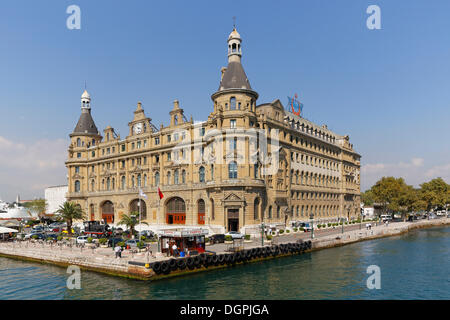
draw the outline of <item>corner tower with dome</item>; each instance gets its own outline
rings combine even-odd
[[[332,132],[326,125],[318,125],[290,111],[277,99],[267,103],[257,103],[258,94],[251,86],[242,64],[243,49],[241,36],[234,27],[227,40],[227,66],[221,69],[218,90],[211,95],[212,111],[204,116],[206,120],[198,122],[186,118],[180,102],[175,100],[172,107],[165,106],[170,117],[169,124],[156,126],[145,113],[143,104],[139,102],[136,108],[130,107],[129,134],[123,139],[108,125],[100,136],[91,114],[91,98],[85,90],[82,96],[81,115],[74,130],[70,135],[69,157],[67,161],[69,190],[67,198],[78,203],[86,213],[90,220],[103,220],[115,226],[122,215],[140,211],[142,220],[149,224],[145,227],[155,231],[168,228],[195,227],[208,228],[211,234],[235,231],[259,235],[262,222],[269,228],[284,228],[296,221],[309,221],[311,216],[320,223],[334,222],[343,217],[350,219],[359,216],[360,188],[360,155],[355,152],[349,138]],[[254,150],[250,144],[254,136],[251,131],[260,130],[268,142],[267,153],[262,142],[259,137]],[[267,174],[264,170],[268,164],[260,159],[277,159],[277,169]],[[274,132],[278,132],[278,146],[272,147]],[[139,211],[139,189],[147,196],[140,199],[142,205]],[[160,200],[158,189],[164,194]],[[162,106],[150,106],[153,110]]]

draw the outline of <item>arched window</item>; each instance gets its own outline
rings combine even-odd
[[[184,170],[182,170],[182,183],[185,184],[186,182],[186,171]]]
[[[135,186],[135,183],[134,174],[132,177],[132,188],[136,187]]]
[[[155,186],[159,186],[160,182],[160,176],[159,172],[156,172],[154,177],[155,179]]]
[[[259,218],[260,201],[259,198],[256,198],[254,202],[254,220],[258,220]]]
[[[236,110],[236,99],[235,97],[231,97],[230,100],[230,110]]]
[[[215,165],[211,164],[211,180],[214,180],[214,166]]]
[[[91,191],[94,191],[95,187],[95,180],[91,180]]]
[[[199,182],[205,182],[205,169],[203,166],[199,168]]]
[[[77,138],[77,147],[81,147],[81,139],[79,138]]]
[[[111,182],[109,177],[108,176],[106,183],[106,189],[109,191],[110,190],[110,186]]]
[[[141,174],[138,174],[137,177],[137,186],[140,187],[141,187]]]
[[[78,180],[76,180],[74,185],[75,189],[75,192],[80,192],[80,181]]]
[[[143,184],[145,188],[147,185],[147,176],[148,175],[144,174],[144,182],[143,180],[144,183]]]
[[[170,184],[171,182],[171,173],[169,170],[167,173],[167,179],[166,184]]]
[[[229,175],[229,179],[236,179],[237,177],[237,163],[234,161],[233,161],[229,163],[228,167]]]
[[[125,176],[122,176],[121,179],[121,189],[124,190],[125,188],[126,179]]]
[[[179,184],[179,171],[177,168],[174,172],[174,184]]]

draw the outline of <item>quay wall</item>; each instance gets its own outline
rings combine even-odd
[[[85,255],[64,254],[56,248],[52,250],[42,250],[32,244],[19,246],[9,243],[0,244],[0,256],[5,257],[23,260],[57,265],[63,267],[74,265],[78,266],[83,270],[88,270],[121,277],[143,280],[157,280],[171,277],[178,276],[230,267],[229,265],[224,265],[203,267],[192,270],[187,269],[173,271],[167,275],[161,274],[157,275],[152,269],[138,264],[130,264],[124,259],[118,259],[106,257],[101,257],[89,254],[89,249],[85,249]],[[309,252],[329,248],[341,246],[361,241],[399,235],[414,229],[448,225],[450,224],[450,218],[439,219],[423,221],[398,223],[392,224],[387,227],[383,226],[379,226],[370,230],[365,229],[346,232],[343,234],[336,234],[318,238],[312,240],[312,248],[303,252]],[[236,263],[237,265],[272,259],[284,256],[289,256],[298,253],[288,253],[279,255],[253,259],[249,261]],[[283,242],[283,236],[279,236],[278,243],[286,243],[290,241]]]

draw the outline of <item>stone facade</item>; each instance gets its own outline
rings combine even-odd
[[[71,137],[66,165],[68,169],[68,200],[77,202],[92,220],[104,219],[116,224],[124,213],[139,212],[139,198],[141,202],[141,219],[147,222],[152,229],[171,226],[200,226],[209,228],[213,233],[237,230],[256,234],[261,224],[283,225],[293,221],[308,221],[313,213],[315,220],[330,221],[340,217],[350,218],[360,216],[360,155],[355,152],[348,136],[342,136],[332,132],[325,126],[319,126],[287,110],[279,100],[257,105],[258,93],[252,89],[241,64],[241,37],[234,29],[228,39],[228,67],[223,69],[219,90],[212,95],[213,109],[206,121],[198,123],[186,119],[177,99],[170,113],[170,125],[157,128],[145,114],[141,103],[137,104],[127,137],[122,140],[109,125],[100,136],[90,114],[90,95],[85,91],[82,97],[82,115]],[[140,188],[146,197],[138,197]],[[163,194],[163,199],[159,198],[158,187]]]

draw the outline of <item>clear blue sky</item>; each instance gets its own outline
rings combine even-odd
[[[438,175],[450,181],[449,121],[450,117],[450,40],[449,1],[382,1],[378,0],[320,1],[127,1],[47,0],[43,1],[2,0],[0,8],[0,199],[12,200],[18,192],[24,199],[42,195],[45,185],[66,184],[64,162],[68,136],[75,126],[80,113],[80,99],[85,80],[92,99],[92,114],[100,131],[110,124],[124,138],[127,134],[127,124],[132,118],[137,101],[142,101],[146,113],[158,127],[161,122],[167,125],[173,100],[178,99],[188,117],[192,115],[195,120],[205,120],[212,109],[210,95],[218,89],[221,67],[227,64],[226,38],[232,29],[232,17],[236,16],[237,28],[243,39],[243,64],[252,86],[260,95],[259,104],[279,98],[286,105],[287,96],[298,92],[307,118],[340,134],[349,134],[354,147],[362,156],[362,191],[384,175],[404,176],[407,182],[415,185]],[[381,30],[370,30],[366,28],[367,8],[371,3],[381,7]],[[66,29],[67,7],[76,3],[81,9],[81,30]],[[40,164],[37,169],[32,162],[37,159]]]

